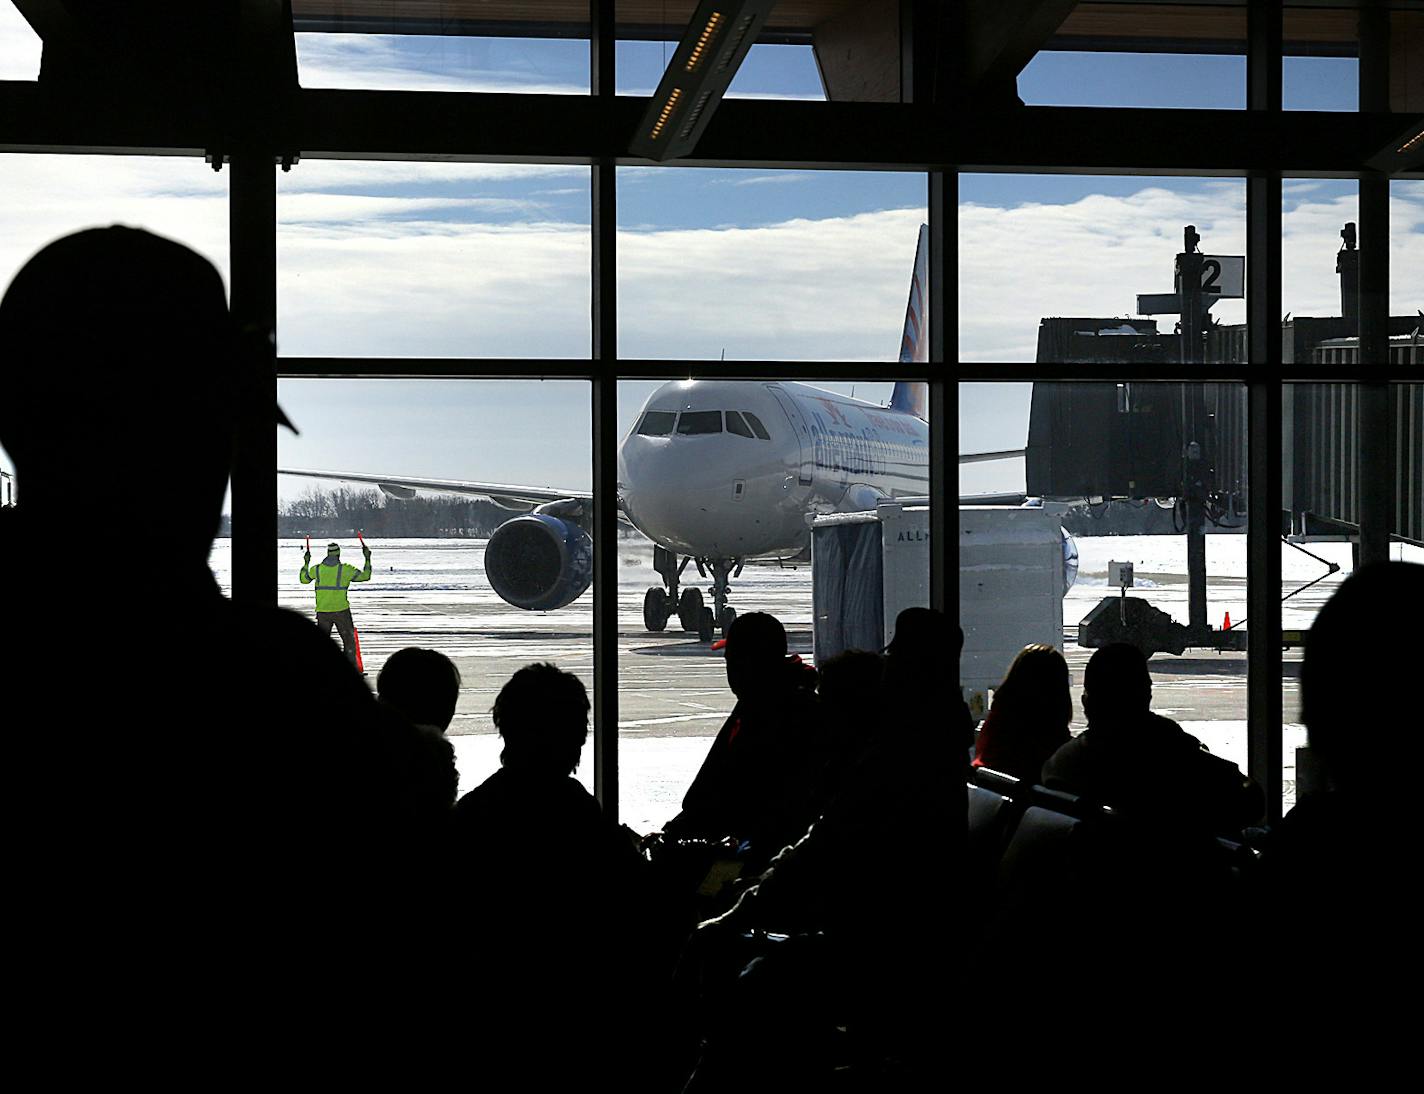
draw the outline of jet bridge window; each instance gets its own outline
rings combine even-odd
[[[764,440],[770,440],[769,434],[764,426],[757,416],[749,412],[742,412],[747,422],[755,433],[758,438]]]
[[[676,417],[676,413],[670,412],[647,411],[644,415],[636,430],[638,435],[651,436],[664,436],[672,433]]]
[[[721,433],[723,429],[722,411],[683,411],[678,419],[677,432],[684,435],[709,434]]]
[[[756,439],[753,433],[739,412],[729,411],[726,414],[726,427],[727,431],[736,435],[751,439]]]

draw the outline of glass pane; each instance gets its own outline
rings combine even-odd
[[[17,80],[30,81],[38,78],[42,51],[42,41],[27,21],[11,3],[0,4],[0,80]]]
[[[1199,353],[1223,360],[1245,341],[1245,186],[1242,180],[968,174],[960,176],[959,233],[959,352],[962,360],[1012,362],[1180,362],[1184,348],[1177,331],[1182,303],[1176,293],[1176,257],[1183,252],[1188,225],[1200,236],[1202,301],[1216,300],[1207,314],[1213,328],[1223,328]]]
[[[1299,676],[1305,636],[1319,611],[1357,565],[1360,493],[1368,471],[1360,466],[1361,402],[1355,384],[1286,384],[1283,393],[1282,495],[1288,522],[1282,558],[1283,590],[1282,620],[1286,646],[1283,682],[1285,792],[1286,809],[1296,800],[1296,750],[1307,745],[1299,704]],[[1396,441],[1394,511],[1389,558],[1424,564],[1424,384],[1392,384],[1387,415]],[[1306,767],[1299,776],[1306,792],[1319,785],[1319,774]]]
[[[619,540],[620,789],[622,819],[639,832],[661,829],[680,809],[684,795],[737,700],[728,686],[723,656],[708,643],[722,635],[715,614],[722,582],[728,619],[753,611],[773,614],[787,630],[788,651],[810,665],[846,648],[881,649],[899,608],[928,601],[927,508],[911,499],[927,494],[927,431],[921,402],[894,398],[897,385],[887,382],[809,384],[688,380],[665,383],[625,381],[618,386],[621,429],[619,476],[625,513],[632,526]],[[732,408],[769,424],[769,442],[731,434],[643,437],[631,431],[643,411],[690,407],[707,414]],[[827,536],[865,536],[865,555],[834,554],[835,546],[816,547]],[[807,517],[835,512],[856,514],[845,531],[807,526]],[[893,530],[921,532],[901,540],[897,551]],[[893,497],[901,502],[877,508],[877,502]]]
[[[328,541],[339,544],[341,561],[362,565],[360,532],[372,550],[371,577],[347,593],[368,683],[374,686],[389,655],[407,646],[435,649],[453,660],[463,680],[449,735],[456,750],[462,794],[497,770],[500,747],[489,713],[497,693],[515,670],[530,662],[551,661],[581,677],[592,696],[592,594],[586,591],[592,564],[587,512],[571,501],[538,521],[522,513],[537,498],[586,498],[590,487],[590,407],[588,384],[574,381],[316,380],[281,379],[278,399],[302,434],[278,433],[279,468],[327,472],[322,476],[279,474],[279,603],[311,617],[315,609],[314,586],[299,581],[308,536],[314,566],[325,556]],[[592,789],[591,743],[574,775]],[[499,484],[511,494],[454,493],[462,482],[467,492]],[[538,489],[522,501],[518,489]],[[441,479],[444,489],[421,484]],[[360,476],[343,481],[332,472]]]
[[[1018,95],[1029,105],[1242,109],[1246,106],[1245,6],[1135,3],[1079,4],[1018,76]]]
[[[456,0],[439,4],[396,4],[374,0],[292,0],[299,81],[303,87],[557,94],[588,94],[590,88],[588,3],[578,0],[549,4]]]
[[[225,283],[230,281],[228,213],[228,171],[215,173],[199,159],[175,157],[96,156],[0,153],[0,194],[11,213],[0,236],[0,292],[35,252],[53,240],[83,229],[117,223],[142,228],[186,244],[215,264]],[[0,448],[0,505],[8,504],[22,492],[9,456]],[[19,14],[6,4],[0,11]],[[221,540],[215,550],[225,549]]]
[[[850,0],[833,4],[779,3],[773,7],[761,32],[738,69],[727,91],[727,98],[794,99],[895,102],[901,98],[899,5],[877,0]],[[616,0],[617,40],[617,94],[644,96],[653,95],[697,7],[693,0]]]
[[[1417,113],[1424,109],[1424,87],[1419,78],[1419,58],[1424,55],[1424,11],[1412,0],[1386,0],[1378,4],[1288,4],[1284,10],[1283,102],[1285,109],[1339,111],[1360,110],[1363,56],[1379,57],[1386,70],[1377,74],[1388,100],[1386,109],[1398,113]],[[1378,18],[1370,19],[1368,9],[1373,9]]]
[[[1371,244],[1359,231],[1359,188],[1353,180],[1288,179],[1283,182],[1282,242],[1285,359],[1289,364],[1332,360],[1355,345],[1356,323],[1344,317],[1357,307],[1359,255]],[[1417,257],[1424,245],[1424,182],[1402,181],[1391,183],[1390,220],[1390,333],[1393,344],[1392,359],[1398,362],[1420,352],[1410,344],[1410,334],[1419,324],[1419,310],[1424,304],[1424,265]]]
[[[667,168],[620,168],[618,174],[619,354],[626,358],[792,360],[898,360],[920,229],[926,218],[926,182],[923,174],[808,172]]]
[[[472,164],[305,161],[278,177],[277,234],[279,351],[288,356],[587,357],[590,351],[590,176],[588,167]]]
[[[1075,736],[1089,726],[1079,701],[1085,665],[1098,646],[1125,640],[1149,653],[1153,709],[1245,771],[1247,687],[1246,630],[1247,581],[1245,388],[1235,384],[1038,383],[960,384],[960,458],[987,453],[1013,453],[990,461],[960,463],[960,621],[966,636],[960,676],[975,711],[984,713],[1018,652],[1028,643],[1052,643],[1067,658],[1074,704],[1070,730]],[[1183,462],[1183,453],[1196,451],[1200,459]]]

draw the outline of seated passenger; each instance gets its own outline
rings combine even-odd
[[[1030,644],[1017,655],[1001,685],[996,689],[989,713],[978,735],[973,765],[999,771],[1031,783],[1040,783],[1043,764],[1058,748],[1070,740],[1069,725],[1073,714],[1068,666],[1062,654],[1052,645]]]
[[[1231,834],[1259,821],[1265,808],[1261,788],[1228,761],[1211,755],[1199,741],[1170,720],[1150,711],[1152,687],[1145,656],[1136,646],[1116,642],[1097,650],[1086,665],[1082,702],[1089,729],[1060,747],[1042,767],[1045,785],[1081,795],[1131,815],[1161,821],[1181,830]]]
[[[624,1073],[631,1062],[613,1052],[643,1048],[638,1041],[615,1037],[612,1022],[622,1019],[624,1007],[648,998],[651,957],[643,941],[650,917],[645,892],[645,865],[631,842],[603,812],[598,801],[573,778],[588,731],[589,700],[581,680],[549,663],[520,668],[501,690],[491,712],[503,744],[500,770],[458,800],[452,822],[452,867],[458,879],[458,967],[451,975],[475,984],[471,999],[497,1050],[487,1055],[532,1089],[554,1089],[575,1075]],[[560,1005],[608,989],[598,1008]]]
[[[934,732],[942,732],[947,717],[953,741],[966,759],[974,740],[974,721],[959,689],[958,666],[964,643],[963,630],[956,626],[952,634],[947,618],[937,609],[912,606],[901,611],[896,620],[893,639],[887,646],[884,686],[889,716]]]
[[[815,672],[788,656],[785,631],[779,621],[764,612],[739,616],[728,631],[725,649],[727,681],[737,701],[684,798],[682,811],[664,828],[670,836],[733,837],[747,842],[762,862],[804,833],[813,818],[814,790],[825,762],[826,742],[818,731],[816,700],[808,686],[814,684]]]
[[[881,655],[868,651],[851,649],[830,658],[819,666],[818,695],[824,734],[827,739],[828,759],[818,784],[815,811],[818,815],[835,797],[848,777],[877,740],[885,715],[881,685],[884,673],[884,660]]]
[[[460,693],[461,679],[459,671],[449,658],[435,650],[408,646],[396,652],[387,659],[377,677],[377,695],[379,700],[396,709],[414,725],[444,735],[453,718]]]
[[[1416,805],[1408,787],[1420,777],[1423,748],[1416,722],[1418,643],[1414,630],[1424,598],[1424,566],[1391,562],[1365,567],[1347,579],[1320,612],[1308,632],[1300,682],[1301,710],[1311,750],[1329,775],[1330,791],[1301,799],[1275,829],[1262,855],[1263,919],[1273,930],[1272,948],[1281,964],[1270,972],[1281,982],[1305,982],[1316,986],[1291,1004],[1316,1008],[1322,999],[1351,1001],[1331,1023],[1382,1021],[1392,1009],[1383,983],[1409,982],[1420,966],[1412,869],[1418,853]]]

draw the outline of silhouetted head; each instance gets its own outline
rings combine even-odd
[[[1068,666],[1064,657],[1053,645],[1035,643],[1024,647],[1014,659],[1004,680],[995,691],[992,708],[1002,716],[1023,722],[1043,723],[1054,726],[1066,726],[1072,719],[1073,713]]]
[[[1090,725],[1112,724],[1140,717],[1150,710],[1152,687],[1146,658],[1138,646],[1122,643],[1113,643],[1097,650],[1088,661],[1084,674],[1083,708]]]
[[[79,232],[46,245],[18,272],[0,303],[0,340],[10,364],[0,405],[0,440],[16,462],[23,508],[42,518],[82,496],[91,512],[124,511],[146,492],[161,491],[162,503],[149,506],[115,538],[117,547],[137,541],[165,544],[169,557],[204,558],[217,529],[239,418],[271,391],[258,366],[263,359],[238,333],[230,319],[222,280],[211,263],[183,245],[140,230],[116,226]]]
[[[504,743],[500,763],[506,767],[557,775],[569,775],[577,768],[581,750],[587,738],[590,706],[583,683],[576,676],[548,663],[535,663],[518,670],[501,690],[492,709],[493,720]]]
[[[773,687],[784,676],[787,647],[786,634],[779,620],[767,613],[749,613],[737,617],[726,633],[725,660],[728,685],[738,698],[745,698]]]
[[[923,607],[910,607],[901,611],[896,618],[893,638],[886,648],[888,673],[897,678],[917,677],[951,671],[951,660],[956,659],[962,646],[962,630],[952,634],[948,618],[939,610]],[[956,667],[950,680],[958,679]]]
[[[377,677],[377,697],[401,713],[414,724],[435,726],[443,732],[450,725],[457,704],[461,680],[458,670],[449,658],[435,650],[410,647],[395,652],[385,663]]]
[[[1397,561],[1366,566],[1349,577],[1321,610],[1307,633],[1300,683],[1302,713],[1311,746],[1338,787],[1349,790],[1363,784],[1369,771],[1387,763],[1389,771],[1415,772],[1420,759],[1420,735],[1413,725],[1419,705],[1417,693],[1419,605],[1424,605],[1424,566]]]

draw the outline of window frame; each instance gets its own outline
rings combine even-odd
[[[957,617],[958,516],[948,492],[950,451],[958,452],[958,382],[1053,380],[1234,381],[1247,387],[1250,469],[1248,746],[1250,771],[1264,786],[1274,816],[1280,809],[1282,690],[1279,536],[1283,385],[1339,380],[1371,386],[1419,378],[1402,365],[1286,366],[1281,348],[1281,177],[1359,178],[1361,236],[1387,234],[1389,181],[1424,177],[1421,169],[1382,176],[1367,167],[1398,134],[1424,117],[1390,113],[1362,48],[1360,112],[1339,114],[1282,110],[1282,4],[1274,0],[1249,5],[1246,111],[1020,107],[1010,124],[952,86],[950,31],[936,0],[902,0],[901,104],[726,101],[687,166],[919,171],[926,177],[930,249],[928,361],[892,367],[896,378],[929,383],[932,603]],[[463,159],[587,164],[592,177],[592,355],[580,360],[407,359],[278,357],[270,382],[271,406],[281,377],[574,378],[590,383],[594,475],[594,782],[605,808],[618,812],[618,733],[616,515],[617,383],[626,379],[883,379],[887,366],[848,362],[641,361],[617,355],[616,166],[631,163],[623,139],[647,101],[614,94],[614,1],[590,0],[591,95],[586,97],[292,89],[293,111],[267,112],[271,90],[252,91],[255,122],[226,150],[199,111],[111,111],[84,117],[33,82],[0,82],[0,151],[201,155],[230,170],[231,307],[238,320],[276,326],[276,171],[304,155],[311,158]],[[959,171],[1167,174],[1247,178],[1248,365],[1068,366],[957,362],[949,353],[958,336],[957,198]],[[254,602],[276,603],[276,421],[253,422],[240,439],[232,479],[234,596]],[[1090,129],[1112,133],[1112,140],[1084,140]]]

